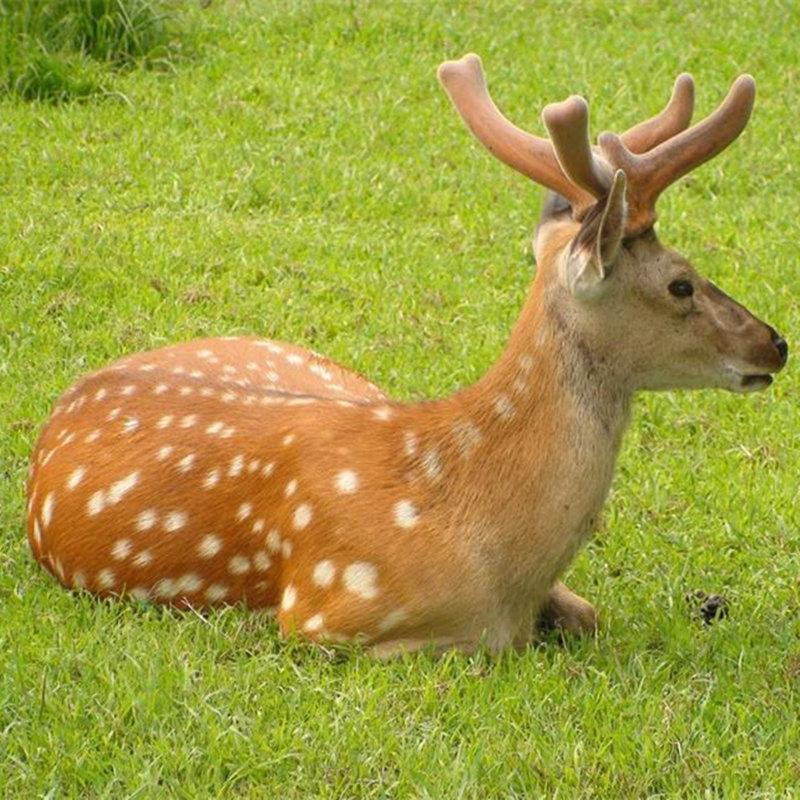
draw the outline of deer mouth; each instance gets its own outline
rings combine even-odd
[[[740,376],[739,381],[740,390],[746,392],[750,392],[762,390],[768,388],[773,382],[773,377],[769,374],[760,374],[744,375]]]

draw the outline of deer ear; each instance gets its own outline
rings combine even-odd
[[[618,255],[625,228],[626,218],[626,176],[622,170],[617,170],[609,191],[605,198],[599,201],[586,217],[579,232],[571,244],[565,260],[564,279],[567,286],[575,297],[582,300],[593,300],[601,294],[604,280]]]

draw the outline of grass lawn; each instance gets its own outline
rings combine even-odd
[[[597,640],[545,641],[522,654],[417,656],[389,664],[374,663],[359,651],[334,659],[300,642],[278,642],[272,621],[236,607],[205,616],[68,595],[32,561],[23,532],[23,485],[31,446],[57,395],[81,374],[125,353],[199,336],[253,333],[303,343],[364,372],[400,399],[441,395],[478,378],[501,351],[534,270],[529,242],[542,192],[491,158],[467,133],[434,78],[438,63],[471,50],[481,53],[495,98],[514,120],[538,132],[542,105],[579,91],[593,102],[594,128],[622,129],[663,106],[676,73],[691,70],[698,82],[699,114],[717,104],[738,72],[753,72],[760,88],[754,118],[733,148],[669,191],[660,204],[662,239],[785,335],[794,349],[800,341],[798,89],[800,9],[793,3],[584,2],[574,3],[230,2],[179,6],[194,44],[174,72],[131,70],[114,77],[114,93],[71,104],[32,104],[6,97],[0,105],[0,796],[9,798],[217,798],[800,797],[800,546],[798,373],[792,362],[767,393],[743,397],[720,392],[651,394],[639,398],[601,530],[575,563],[566,582],[597,605],[603,624]],[[688,614],[684,595],[697,588],[727,596],[731,616],[708,629]]]

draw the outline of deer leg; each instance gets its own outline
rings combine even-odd
[[[584,599],[570,590],[562,582],[556,582],[551,589],[544,604],[539,613],[538,626],[548,628],[555,627],[565,632],[577,634],[584,633],[594,634],[597,630],[597,615],[593,606]]]

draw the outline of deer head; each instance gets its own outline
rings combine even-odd
[[[544,306],[614,380],[629,390],[689,387],[719,387],[741,392],[765,388],[787,361],[788,347],[784,339],[697,272],[685,257],[662,246],[654,231],[656,199],[671,184],[727,147],[744,130],[753,106],[756,85],[750,75],[739,76],[719,109],[689,129],[693,107],[694,83],[688,74],[679,75],[667,107],[658,115],[621,134],[603,133],[592,148],[588,132],[588,104],[578,95],[545,108],[542,115],[549,140],[522,131],[504,117],[488,95],[479,57],[471,54],[440,66],[439,78],[461,116],[477,138],[501,161],[557,194],[549,198],[534,240]]]

